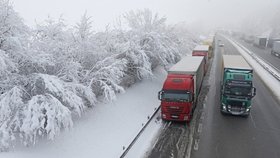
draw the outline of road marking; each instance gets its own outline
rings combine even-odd
[[[254,127],[257,128],[256,124],[253,118],[252,114],[250,114],[250,117]]]
[[[197,129],[198,133],[201,133],[202,129],[202,123],[199,123],[198,130]]]
[[[194,147],[194,151],[195,149],[197,151],[199,147],[199,139],[195,139]]]
[[[201,114],[200,119],[201,120],[203,120],[205,115],[205,114],[204,110]]]

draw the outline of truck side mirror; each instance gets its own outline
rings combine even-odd
[[[252,89],[252,96],[253,98],[256,94],[256,88],[254,86]]]
[[[162,100],[162,96],[163,92],[162,90],[158,92],[158,99],[161,100]]]
[[[223,91],[223,84],[224,83],[220,82],[220,88],[221,94]]]

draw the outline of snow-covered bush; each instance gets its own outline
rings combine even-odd
[[[49,94],[43,95],[37,95],[33,97],[27,104],[26,108],[24,111],[24,118],[22,124],[20,128],[21,136],[25,145],[31,144],[35,144],[37,140],[37,137],[41,137],[46,136],[52,140],[58,134],[59,134],[61,129],[67,129],[71,128],[73,124],[70,110],[66,107],[56,98]]]
[[[157,14],[153,14],[149,9],[143,9],[145,10],[131,11],[125,14],[124,17],[129,26],[131,30],[127,33],[131,34],[128,36],[138,45],[141,50],[145,52],[146,55],[150,58],[151,68],[152,69],[159,65],[164,66],[164,67],[177,62],[185,52],[179,52],[181,43],[179,41],[177,36],[175,36],[170,28],[166,26],[165,21],[166,23],[166,17],[161,17]]]
[[[55,97],[74,114],[81,116],[87,106],[91,107],[94,105],[96,98],[95,100],[95,96],[88,88],[88,87],[80,85],[78,86],[74,83],[68,83],[61,80],[57,77],[52,75],[42,74],[35,74],[31,76],[32,80],[30,84],[30,94],[33,96],[40,94],[44,94],[46,93],[50,94]],[[85,105],[83,100],[82,97],[86,99],[90,104]]]
[[[98,95],[102,95],[106,101],[111,101],[115,99],[116,99],[116,93],[123,92],[124,88],[120,86],[119,85],[124,74],[124,72],[126,68],[127,61],[124,59],[118,59],[113,56],[111,56],[99,62],[87,73],[86,78],[90,80],[89,85],[92,89],[94,93]]]
[[[0,0],[0,49],[1,49],[5,51],[12,49],[17,49],[21,48],[21,42],[25,42],[23,38],[26,38],[28,34],[28,26],[24,25],[23,21],[14,10],[9,0]]]
[[[18,132],[21,125],[21,121],[23,118],[22,112],[24,109],[24,104],[22,98],[24,93],[21,88],[17,87],[14,87],[14,88],[0,96],[0,150],[7,150],[12,144],[16,137],[16,133]]]
[[[26,145],[35,144],[38,138],[46,137],[51,140],[60,133],[61,129],[68,129],[72,127],[72,116],[75,115],[81,116],[86,107],[91,107],[97,102],[94,94],[91,89],[80,84],[64,82],[55,76],[44,74],[34,74],[30,76],[29,83],[24,87],[15,87],[0,96],[0,150],[6,150],[13,145],[13,141],[18,138]]]
[[[0,78],[1,80],[6,79],[12,74],[10,73],[14,73],[18,71],[17,68],[17,64],[11,60],[8,56],[4,51],[0,50]]]
[[[118,51],[121,53],[118,56],[118,58],[123,58],[127,60],[128,61],[127,66],[126,74],[134,76],[138,79],[140,80],[144,78],[146,78],[152,76],[151,62],[149,57],[148,57],[146,53],[135,41],[131,40],[131,41],[124,43],[121,48],[120,47]]]

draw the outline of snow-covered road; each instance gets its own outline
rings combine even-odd
[[[155,73],[155,79],[148,79],[134,85],[123,94],[119,94],[118,98],[115,102],[108,104],[100,104],[91,110],[76,122],[74,128],[70,131],[64,132],[52,142],[43,140],[39,142],[36,146],[27,148],[20,146],[9,152],[0,153],[1,158],[59,158],[85,158],[102,157],[110,158],[119,157],[123,151],[123,147],[128,145],[142,127],[142,124],[149,120],[146,116],[150,116],[159,105],[159,101],[157,99],[157,92],[161,89],[166,73],[161,69],[157,69]],[[160,127],[155,127],[151,134],[156,132]],[[145,136],[150,139],[145,142],[152,141],[152,136]],[[140,156],[139,153],[136,154]]]

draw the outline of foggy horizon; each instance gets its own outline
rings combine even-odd
[[[57,19],[61,16],[69,26],[73,26],[78,23],[82,15],[86,12],[93,22],[93,30],[103,30],[108,24],[113,25],[117,18],[121,17],[125,12],[138,10],[149,9],[154,13],[158,13],[160,17],[167,17],[167,24],[185,23],[194,27],[198,27],[202,29],[225,27],[238,28],[242,23],[256,18],[260,21],[270,18],[276,14],[277,10],[280,6],[280,1],[274,0],[265,1],[259,0],[250,0],[244,1],[240,0],[234,1],[212,0],[201,0],[197,1],[191,0],[181,0],[175,1],[163,0],[143,1],[139,0],[135,1],[125,0],[121,0],[116,2],[108,0],[102,1],[98,1],[80,0],[79,2],[71,1],[63,1],[48,0],[50,1],[34,0],[23,1],[17,0],[11,0],[16,12],[24,19],[25,24],[31,26],[35,26],[36,23],[41,23],[49,17]]]

